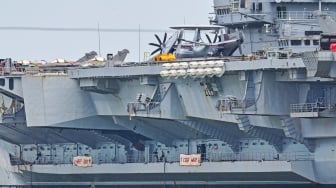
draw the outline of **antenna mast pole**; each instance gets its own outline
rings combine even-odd
[[[98,24],[98,31],[97,29],[98,33],[98,46],[99,50],[98,48],[99,52],[99,56],[101,57],[101,48],[100,35],[100,31],[99,22]]]
[[[141,49],[140,41],[141,43],[140,36],[141,38],[140,32],[141,34],[140,25],[139,23],[138,33],[139,37],[138,35],[139,39],[138,43],[139,41],[138,45],[139,53],[138,51],[139,54],[139,58],[138,56],[139,59],[138,60],[140,64],[140,55],[141,51],[140,47]]]

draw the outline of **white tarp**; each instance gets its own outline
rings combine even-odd
[[[180,154],[180,165],[183,166],[200,166],[201,164],[201,155],[199,154],[192,154],[190,155]]]
[[[74,166],[85,167],[91,167],[92,165],[92,157],[90,156],[77,156],[73,158],[73,164]]]

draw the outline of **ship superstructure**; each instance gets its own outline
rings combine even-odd
[[[336,182],[335,176],[336,162],[335,154],[336,132],[335,122],[336,112],[336,97],[335,35],[327,34],[320,35],[315,16],[292,21],[295,9],[310,16],[314,9],[331,10],[336,4],[330,1],[275,1],[214,1],[216,18],[211,22],[229,27],[227,33],[237,29],[244,31],[243,55],[226,57],[209,54],[205,57],[189,58],[178,58],[172,61],[123,62],[127,50],[120,51],[117,56],[108,55],[105,61],[95,57],[95,53],[89,53],[78,62],[56,61],[46,65],[19,62],[8,59],[1,60],[0,92],[4,95],[1,106],[2,122],[0,127],[1,147],[0,184],[11,186],[84,186],[88,187],[101,186],[165,186],[169,187],[188,186],[224,186],[233,187],[242,185],[275,187],[290,186],[298,187],[333,186]],[[290,24],[292,30],[302,34],[285,34],[285,24]],[[300,39],[303,48],[296,48],[290,41]],[[285,40],[290,44],[283,48],[277,45]]]
[[[313,51],[319,48],[319,36],[322,32],[322,31],[314,16],[314,12],[319,11],[334,18],[335,18],[336,5],[334,1],[330,0],[265,0],[227,0],[214,0],[214,12],[215,14],[210,21],[211,23],[226,26],[228,33],[235,31],[237,29],[242,29],[245,34],[245,40],[242,46],[243,52],[246,55],[250,53],[257,53],[264,49],[278,47],[292,49],[293,53],[300,53],[306,51]]]

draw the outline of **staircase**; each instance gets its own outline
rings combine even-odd
[[[294,139],[300,142],[303,142],[303,138],[302,137],[301,132],[298,128],[297,125],[294,124],[293,119],[287,116],[282,118],[281,119],[281,125],[283,129],[286,136]]]
[[[248,72],[248,75],[246,87],[246,92],[244,97],[245,99],[245,104],[244,108],[247,108],[253,105],[255,105],[255,85],[252,72]]]
[[[282,150],[282,141],[284,136],[282,135],[281,135],[280,131],[274,129],[274,130],[269,128],[259,127],[251,125],[249,119],[247,115],[236,115],[236,121],[237,119],[239,129],[244,132],[253,137],[260,138],[264,140],[273,145],[278,152],[281,152]]]
[[[224,125],[223,127],[218,127],[212,126],[207,124],[202,121],[188,120],[184,120],[182,121],[178,121],[184,125],[191,127],[191,128],[196,130],[201,133],[209,136],[209,137],[221,140],[229,144],[231,148],[234,152],[238,152],[239,150],[239,139],[236,135],[232,134],[229,133],[231,132],[225,131]]]
[[[312,140],[308,140],[303,138],[301,132],[301,131],[298,126],[293,122],[293,118],[286,116],[284,117],[282,117],[281,120],[282,124],[281,124],[284,131],[286,137],[292,138],[303,144],[307,147],[309,151],[314,152],[315,148],[315,142]]]

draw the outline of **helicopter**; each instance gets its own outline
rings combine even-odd
[[[231,36],[224,33],[224,27],[215,25],[183,25],[181,26],[174,26],[169,28],[177,30],[174,34],[167,39],[167,33],[164,34],[163,40],[161,40],[157,34],[154,35],[158,42],[159,43],[150,43],[148,44],[157,47],[151,54],[152,56],[158,52],[161,54],[169,54],[173,53],[177,59],[182,58],[189,58],[212,57],[231,56],[238,48],[242,55],[241,49],[241,45],[244,40],[244,34],[240,31]],[[212,31],[215,35],[211,41],[209,34],[205,33],[207,41],[204,41],[201,36],[201,31],[206,31]],[[185,40],[184,35],[185,31],[194,31],[194,35],[192,40]]]

